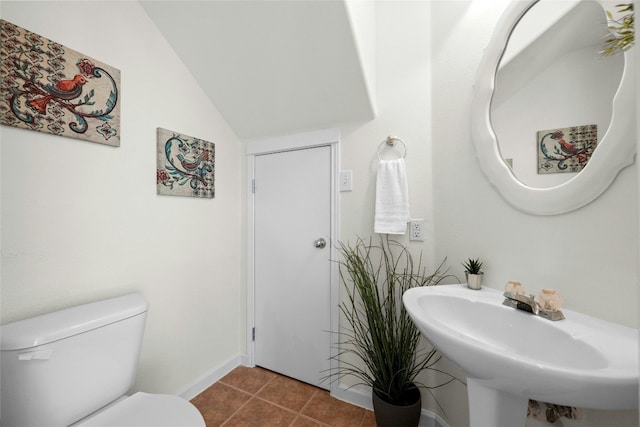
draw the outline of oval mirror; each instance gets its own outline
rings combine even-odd
[[[633,163],[635,152],[635,108],[633,63],[627,53],[606,57],[599,55],[593,46],[606,28],[606,16],[599,2],[583,1],[573,3],[536,0],[511,2],[498,23],[479,66],[471,109],[471,130],[478,160],[485,175],[506,201],[516,208],[531,214],[550,215],[568,212],[588,204],[608,188],[622,169]]]

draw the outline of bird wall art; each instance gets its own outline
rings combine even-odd
[[[1,53],[0,74],[2,81],[0,87],[0,124],[115,146],[120,146],[120,71],[89,57],[4,20],[0,20]]]
[[[593,124],[547,130],[537,131],[538,149],[538,173],[543,174],[556,173],[579,172],[586,166],[598,143],[597,125]]]
[[[210,142],[161,128],[157,128],[157,194],[207,198],[213,198],[215,194],[215,145]]]

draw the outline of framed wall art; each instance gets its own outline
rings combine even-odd
[[[157,194],[179,196],[207,198],[213,198],[215,194],[215,144],[193,137],[157,127]]]
[[[537,132],[538,160],[538,174],[579,172],[586,166],[598,143],[597,125],[585,125],[539,131]]]
[[[1,77],[0,124],[115,146],[120,146],[120,71],[96,60],[4,20],[0,20],[1,54],[0,73]]]

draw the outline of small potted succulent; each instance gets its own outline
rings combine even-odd
[[[483,262],[478,258],[474,259],[470,258],[468,260],[462,263],[462,264],[465,269],[465,273],[467,286],[471,289],[478,290],[481,288],[483,275],[484,274],[482,270]]]

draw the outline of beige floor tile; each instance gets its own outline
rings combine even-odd
[[[251,395],[235,389],[220,383],[216,383],[190,401],[202,414],[207,427],[213,427],[220,426],[223,422],[229,418],[252,397]]]
[[[327,425],[319,422],[319,421],[300,415],[298,415],[292,424],[291,427],[326,427]]]
[[[360,427],[376,427],[375,415],[373,411],[367,410],[366,410],[362,421],[360,425]]]
[[[207,427],[275,427],[279,426],[296,427],[375,427],[375,419],[373,413],[331,397],[327,391],[315,387],[261,368],[249,368],[240,366],[193,399],[191,401],[203,415]]]
[[[251,368],[239,366],[220,380],[221,383],[237,388],[251,394],[255,394],[271,380],[276,377],[275,373],[259,367]]]
[[[245,405],[231,417],[228,421],[224,423],[224,427],[243,427],[288,426],[296,419],[297,414],[258,398],[254,397]]]
[[[283,376],[278,376],[273,379],[264,387],[260,391],[257,396],[268,401],[279,405],[296,412],[301,411],[305,405],[314,394],[317,388],[299,381]]]
[[[314,394],[309,402],[301,412],[304,415],[334,427],[348,427],[359,426],[363,418],[365,411],[364,409],[331,397],[327,391],[321,390],[317,390]]]

